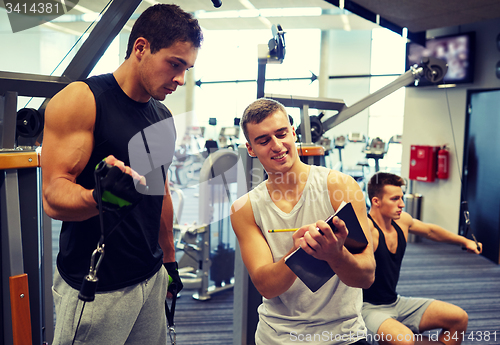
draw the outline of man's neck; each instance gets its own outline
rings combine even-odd
[[[369,213],[371,217],[379,227],[383,230],[389,231],[393,228],[392,225],[392,218],[383,216],[377,209],[372,207]]]
[[[113,74],[118,84],[125,94],[135,101],[143,103],[149,102],[150,96],[146,94],[142,94],[140,87],[138,81],[137,83],[138,78],[136,73],[137,69],[133,66],[133,62],[129,58],[123,62]]]
[[[297,159],[296,163],[293,165],[291,169],[286,172],[272,173],[269,174],[266,184],[268,191],[272,194],[273,191],[279,191],[281,195],[286,195],[295,198],[296,196],[301,194],[307,181],[311,167]]]

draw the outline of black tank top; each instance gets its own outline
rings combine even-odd
[[[130,167],[129,143],[137,134],[141,135],[141,131],[160,121],[173,117],[168,109],[158,101],[151,99],[146,103],[139,103],[128,97],[120,87],[112,74],[92,77],[84,81],[90,88],[94,95],[96,103],[96,119],[94,135],[94,149],[87,165],[77,179],[77,183],[88,189],[94,189],[94,171],[97,164],[110,153]],[[162,266],[163,254],[158,241],[163,195],[146,195],[133,210],[129,212],[120,224],[105,241],[105,254],[97,275],[99,279],[96,291],[111,291],[136,284],[154,275]],[[75,289],[80,289],[83,278],[89,271],[91,254],[96,247],[101,235],[98,215],[82,222],[63,222],[60,237],[60,249],[57,259],[57,267],[64,280]],[[160,177],[162,185],[166,182],[163,178],[168,171],[168,165],[171,161],[175,146],[175,129],[173,124],[162,133],[161,141],[164,148],[162,154],[169,156],[161,161],[168,163],[153,169],[149,166],[141,174],[146,176],[149,186],[150,176]],[[105,231],[109,231],[120,220],[120,215],[115,212],[104,212],[104,223]],[[143,148],[145,156],[147,149]]]
[[[392,219],[391,223],[397,232],[398,240],[398,245],[395,254],[391,253],[387,247],[385,237],[383,232],[369,214],[368,216],[380,234],[378,246],[375,252],[376,267],[375,274],[375,280],[371,287],[367,289],[363,289],[363,301],[378,305],[385,304],[390,304],[396,301],[397,297],[396,288],[399,278],[401,266],[406,247],[406,242],[403,231]]]

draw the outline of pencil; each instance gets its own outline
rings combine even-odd
[[[294,232],[298,230],[298,228],[293,228],[289,229],[274,229],[268,230],[268,233],[281,232]]]
[[[268,233],[281,232],[294,232],[298,230],[300,228],[293,228],[289,229],[276,229],[268,230]],[[324,235],[324,234],[321,229],[317,228],[318,232],[322,235]]]

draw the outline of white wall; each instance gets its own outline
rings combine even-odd
[[[430,183],[413,181],[413,192],[423,194],[423,203],[422,220],[440,225],[453,232],[458,233],[460,204],[461,180],[467,101],[467,91],[494,88],[500,88],[500,79],[495,78],[495,65],[500,59],[500,52],[496,46],[496,38],[500,31],[500,20],[491,20],[482,23],[466,25],[456,28],[446,28],[429,32],[434,36],[473,31],[476,31],[476,54],[474,83],[450,89],[438,89],[433,87],[421,88],[406,88],[404,125],[403,130],[402,176],[408,178],[409,174],[410,145],[431,145],[436,146],[448,144],[450,148],[450,178]]]

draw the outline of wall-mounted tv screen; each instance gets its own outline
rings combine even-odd
[[[433,57],[443,59],[448,64],[448,70],[443,80],[439,84],[452,84],[473,83],[474,55],[474,47],[475,39],[474,32],[466,33],[427,39],[425,47],[419,44],[412,42],[407,43],[407,48],[406,71],[412,66],[420,63],[423,57]],[[433,85],[429,81],[422,77],[417,86],[424,86]]]

